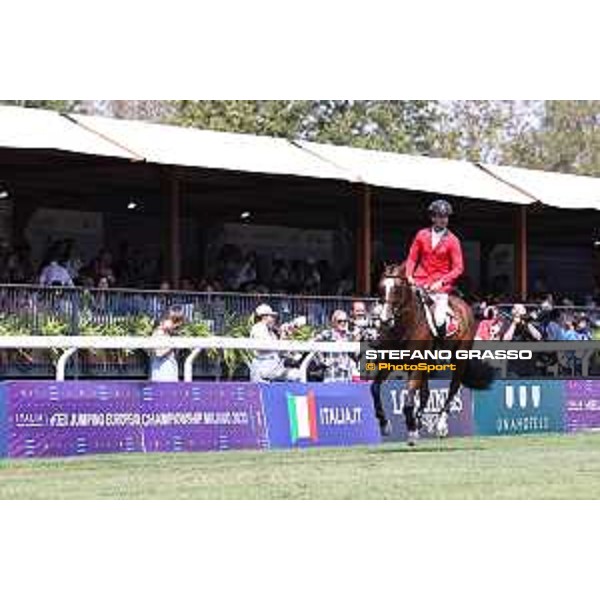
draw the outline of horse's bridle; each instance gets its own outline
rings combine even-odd
[[[389,280],[389,284],[392,290],[403,285],[411,290],[414,294],[419,302],[425,305],[429,298],[427,291],[423,287],[413,284],[409,284],[405,277],[398,275],[390,275],[384,274],[384,286],[386,286],[386,280]],[[383,307],[380,318],[382,324],[388,327],[394,327],[398,309],[397,307],[390,308],[389,295],[386,290],[386,297],[384,298]]]

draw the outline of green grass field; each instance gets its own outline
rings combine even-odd
[[[285,451],[188,454],[119,455],[47,460],[0,461],[0,499],[422,499],[491,499],[600,498],[600,435],[587,435],[498,438],[467,438],[424,442],[414,451],[401,445]]]

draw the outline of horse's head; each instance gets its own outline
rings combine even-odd
[[[403,306],[408,302],[409,298],[408,294],[413,294],[406,278],[406,274],[405,263],[400,264],[391,264],[386,266],[379,284],[379,294],[383,305],[381,315],[381,319],[382,323],[392,324],[394,317],[395,307],[399,307]]]

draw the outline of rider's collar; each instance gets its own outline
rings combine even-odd
[[[432,231],[437,234],[446,234],[448,230],[446,227],[436,227],[435,225],[433,226],[432,227]]]

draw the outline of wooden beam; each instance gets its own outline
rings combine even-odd
[[[171,285],[176,290],[179,286],[181,275],[181,237],[180,233],[181,229],[180,223],[181,203],[181,187],[177,172],[173,170],[170,177],[170,213],[169,262],[169,268],[171,279]]]
[[[515,260],[516,276],[516,290],[522,302],[526,301],[528,293],[528,243],[527,205],[518,206],[517,219],[517,229],[516,252]]]
[[[357,292],[363,295],[370,295],[371,291],[371,273],[372,251],[372,199],[371,188],[367,185],[362,186],[359,201],[358,220],[356,234],[356,270]]]

